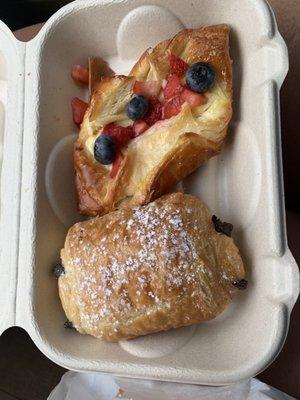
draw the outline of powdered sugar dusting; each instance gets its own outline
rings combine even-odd
[[[167,297],[169,292],[179,300],[196,297],[199,301],[199,291],[209,302],[211,295],[208,289],[198,287],[201,282],[200,275],[206,276],[205,281],[209,282],[212,272],[204,259],[199,258],[199,242],[195,247],[195,237],[190,235],[194,227],[198,227],[200,236],[199,222],[192,218],[192,208],[187,209],[161,202],[155,202],[145,206],[138,206],[133,208],[130,218],[121,212],[117,221],[105,221],[105,237],[101,235],[101,228],[96,224],[104,224],[100,219],[88,222],[90,226],[88,230],[81,229],[77,246],[73,246],[71,262],[73,268],[78,273],[75,300],[85,326],[91,329],[106,320],[115,325],[113,329],[118,329],[119,320],[128,317],[128,324],[132,315],[132,308],[137,313],[150,315],[159,309],[164,309],[172,307]],[[197,308],[201,310],[203,306],[196,303]],[[156,283],[159,275],[160,286]],[[135,246],[129,246],[133,241]],[[77,241],[72,239],[73,245]],[[74,235],[79,235],[77,230]]]

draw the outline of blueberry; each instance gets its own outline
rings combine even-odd
[[[96,140],[94,146],[94,156],[96,160],[100,163],[104,165],[107,165],[112,163],[115,157],[116,153],[116,146],[114,141],[112,137],[109,136],[104,133],[102,133]]]
[[[199,63],[192,64],[188,69],[185,76],[186,78],[186,82],[190,89],[196,92],[201,93],[207,91],[211,87],[214,82],[215,77],[215,73],[212,67],[209,63],[201,62],[197,62]]]
[[[140,95],[133,97],[130,101],[127,106],[126,112],[128,117],[132,120],[136,120],[140,119],[144,117],[148,110],[149,102],[148,104],[148,99],[141,95]]]

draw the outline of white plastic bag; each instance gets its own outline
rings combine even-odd
[[[231,386],[221,387],[213,387],[143,380],[121,378],[99,373],[78,373],[69,371],[63,376],[60,382],[51,393],[47,400],[112,400],[116,399],[129,400],[271,400],[297,400],[265,384],[254,378]]]

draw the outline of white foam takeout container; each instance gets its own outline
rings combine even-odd
[[[117,375],[213,385],[229,384],[258,373],[272,361],[281,349],[288,329],[289,316],[299,292],[298,268],[287,246],[285,225],[280,138],[279,91],[288,69],[287,49],[277,29],[274,14],[264,0],[151,0],[151,6],[146,0],[92,1],[74,1],[62,9],[47,22],[35,39],[27,43],[18,42],[4,24],[0,24],[0,131],[2,140],[0,244],[1,248],[0,271],[0,332],[14,325],[23,327],[43,353],[57,363],[74,370],[110,372]],[[87,93],[69,78],[72,64],[85,64],[88,56],[98,55],[109,61],[115,71],[124,73],[147,47],[171,36],[184,27],[195,27],[226,22],[232,26],[231,55],[234,61],[234,115],[224,151],[183,182],[187,191],[200,196],[218,216],[234,224],[234,237],[240,248],[246,264],[249,287],[247,291],[239,293],[226,311],[213,321],[120,343],[107,343],[63,328],[65,318],[57,293],[57,283],[49,272],[58,259],[68,226],[78,220],[73,183],[72,146],[76,132],[71,118],[70,103],[73,96],[86,97]]]

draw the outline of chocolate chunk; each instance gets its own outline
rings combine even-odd
[[[68,320],[64,323],[64,327],[67,329],[75,329],[72,322]]]
[[[233,229],[233,225],[229,223],[225,222],[223,222],[218,218],[214,215],[212,217],[212,222],[214,223],[215,229],[217,232],[222,233],[230,237]]]
[[[240,290],[244,290],[246,289],[248,285],[248,281],[244,279],[241,280],[237,282],[232,282],[232,285],[236,287],[236,288]]]
[[[62,275],[65,274],[65,270],[62,264],[61,263],[57,263],[59,264],[55,265],[52,271],[55,277],[58,278]]]

